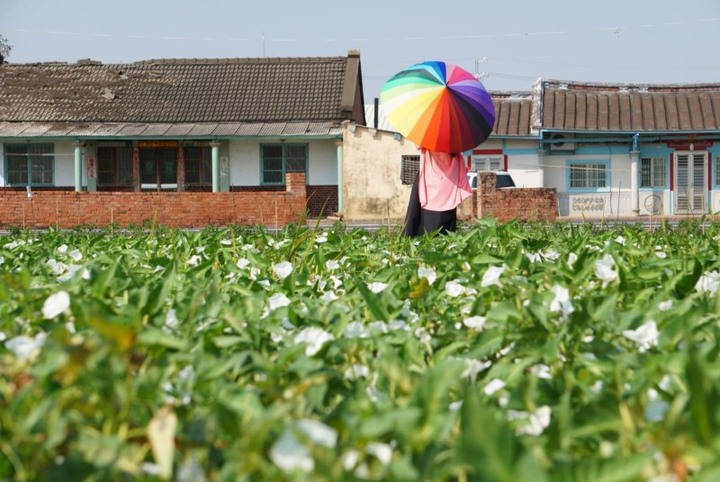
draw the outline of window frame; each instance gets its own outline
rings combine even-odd
[[[55,187],[55,172],[56,168],[55,157],[55,147],[54,143],[3,143],[3,163],[5,179],[5,185],[9,187]],[[23,182],[12,182],[10,166],[11,162],[10,157],[16,157],[25,156],[25,173],[27,181]],[[47,160],[48,165],[40,171],[49,173],[50,182],[33,182],[33,161],[32,157],[38,157],[42,160]],[[8,149],[20,147],[24,148],[24,154],[18,152],[8,153]],[[39,152],[31,153],[27,149],[31,146],[38,149]],[[48,151],[41,151],[41,147],[45,147]],[[49,159],[42,159],[45,155]]]
[[[505,158],[503,153],[499,153],[497,154],[475,154],[471,155],[471,170],[477,172],[491,172],[504,171]],[[493,170],[493,163],[497,161],[497,168]],[[482,169],[477,168],[479,163],[483,164]]]
[[[260,185],[265,186],[283,186],[286,184],[285,180],[287,172],[304,172],[307,178],[309,161],[309,144],[305,143],[261,143],[259,151],[260,159]],[[279,148],[281,150],[279,158],[275,157],[274,160],[280,160],[280,169],[266,169],[266,161],[271,159],[265,153],[265,148]],[[293,168],[288,166],[288,162],[297,161],[300,157],[292,155],[288,151],[294,148],[302,148],[304,152],[302,157],[303,165],[302,169]],[[278,182],[266,180],[266,173],[280,173],[282,180]]]
[[[183,151],[184,173],[185,185],[193,187],[198,186],[208,186],[212,185],[212,147],[208,145],[187,145],[182,147]],[[196,162],[198,163],[198,175],[199,181],[188,181],[188,171],[189,165]],[[195,159],[188,155],[188,150],[196,148],[199,152],[199,157]]]
[[[104,143],[97,146],[96,156],[97,160],[97,173],[96,178],[97,186],[102,188],[115,187],[129,188],[134,186],[133,161],[133,146],[126,143]],[[120,181],[120,171],[118,168],[118,149],[127,149],[130,155],[129,160],[129,178],[126,182]],[[101,157],[101,150],[111,150],[112,154],[110,161],[112,165],[111,170],[112,182],[108,183],[101,181],[102,164],[108,160],[106,159],[103,161]]]
[[[611,183],[610,160],[566,160],[566,188],[567,192],[609,192],[611,188]],[[601,166],[604,174],[603,178],[604,186],[591,186],[587,181],[584,186],[573,186],[573,169],[583,169],[586,182],[589,178],[588,174],[593,167],[591,166]]]
[[[668,185],[668,174],[669,176],[668,160],[667,156],[661,155],[646,155],[640,157],[639,188],[644,189],[667,189]],[[661,165],[663,179],[661,184],[656,183],[656,171],[657,165]],[[645,166],[648,161],[650,164],[649,170],[650,184],[645,184]]]

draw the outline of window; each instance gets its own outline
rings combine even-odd
[[[54,144],[39,144],[26,143],[22,144],[4,144],[5,162],[5,169],[7,184],[11,186],[52,186],[54,183]]]
[[[267,144],[261,146],[262,180],[262,184],[270,184],[283,185],[285,182],[285,174],[288,172],[306,172],[307,168],[307,145],[303,144]]]
[[[401,159],[401,183],[404,185],[412,185],[414,182],[419,172],[420,156],[418,155],[403,155]]]
[[[494,155],[486,156],[480,155],[481,156],[472,155],[472,170],[477,171],[496,171],[504,169],[503,155]]]
[[[641,160],[641,180],[640,187],[659,187],[663,188],[667,185],[666,180],[666,157],[643,157]]]
[[[608,173],[606,163],[602,162],[592,162],[588,163],[569,163],[570,189],[587,189],[604,188],[608,186],[607,177]]]
[[[716,186],[720,186],[720,155],[719,155],[715,157],[715,167],[716,171],[715,180],[715,184]]]
[[[142,148],[140,151],[140,166],[141,186],[143,189],[170,188],[177,188],[177,149],[173,148]]]
[[[133,152],[131,146],[124,145],[112,146],[108,145],[98,146],[97,154],[98,162],[97,181],[99,186],[111,186],[115,187],[122,186],[127,187],[133,185],[133,167],[132,158]]]
[[[184,163],[185,183],[191,185],[212,184],[212,151],[210,147],[184,147]]]

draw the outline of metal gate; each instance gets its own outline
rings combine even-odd
[[[707,182],[706,178],[707,172],[707,160],[708,156],[706,151],[675,152],[675,174],[674,178],[675,194],[674,212],[677,214],[697,214],[707,212]]]

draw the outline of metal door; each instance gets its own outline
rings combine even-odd
[[[696,214],[706,212],[707,186],[707,152],[703,151],[692,151],[688,152],[675,152],[675,174],[674,178],[675,194],[675,201],[674,212],[678,214]]]

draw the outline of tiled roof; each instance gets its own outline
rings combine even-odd
[[[516,93],[491,92],[496,116],[494,128],[491,135],[496,136],[531,136],[530,132],[532,108],[532,98],[530,92]]]
[[[353,117],[353,103],[362,87],[359,69],[359,54],[352,50],[347,57],[201,59],[177,59],[151,60],[126,64],[105,65],[94,61],[81,61],[77,63],[8,64],[0,65],[0,121],[14,122],[163,123],[251,122],[267,123],[310,121],[341,121]]]
[[[552,130],[584,131],[647,132],[690,131],[698,132],[720,130],[720,84],[668,85],[638,85],[560,82],[556,81],[542,81],[542,111],[541,128]]]

